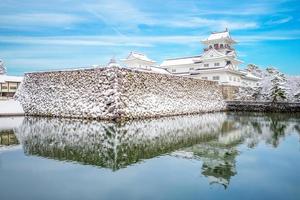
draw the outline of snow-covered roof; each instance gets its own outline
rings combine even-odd
[[[195,70],[192,74],[193,75],[195,75],[203,73],[207,73],[220,72],[222,71],[234,74],[243,75],[245,75],[240,71],[231,69],[227,67],[216,67],[212,68],[200,68]]]
[[[207,43],[205,42],[212,41],[226,39],[234,43],[236,42],[231,38],[231,37],[228,29],[224,30],[226,31],[216,32],[212,32],[210,36],[206,39],[201,42]]]
[[[126,59],[122,59],[122,61],[126,61],[133,60],[137,59],[140,60],[153,63],[156,63],[156,61],[152,60],[149,58],[144,54],[136,52],[131,52]]]
[[[111,58],[108,64],[107,63],[107,67],[120,67],[120,66],[114,58]]]
[[[194,56],[190,57],[177,58],[173,59],[168,59],[162,62],[163,63],[159,66],[163,67],[174,66],[178,65],[193,64],[195,63],[195,59],[198,59],[202,57],[200,56]]]
[[[247,79],[257,80],[258,80],[262,79],[256,76],[251,73],[247,73],[247,74],[243,76]]]
[[[23,78],[24,77],[16,76],[1,75],[0,76],[0,83],[11,82],[22,82]]]
[[[216,40],[224,38],[230,38],[230,35],[228,30],[226,30],[222,32],[212,32],[211,35],[206,39],[209,40]]]
[[[146,68],[148,69],[140,68],[135,69],[139,71],[150,72],[164,74],[171,74],[171,73],[164,69],[163,68],[151,66],[152,67]]]

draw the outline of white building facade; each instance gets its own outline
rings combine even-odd
[[[135,70],[149,72],[166,74],[170,74],[168,71],[162,68],[156,66],[156,61],[153,60],[149,58],[144,54],[136,52],[131,52],[125,59],[121,59],[121,61],[127,69],[128,68],[133,69]]]
[[[23,79],[23,77],[15,76],[10,76],[6,74],[6,69],[2,60],[0,60],[0,98],[5,97],[13,97]]]
[[[160,66],[175,75],[189,76],[194,78],[207,80],[218,81],[221,85],[242,86],[255,86],[260,79],[257,77],[245,71],[239,70],[239,65],[243,62],[238,59],[234,48],[233,47],[236,41],[232,39],[227,28],[224,32],[214,32],[206,39],[201,42],[207,47],[205,47],[202,55],[197,56],[169,59],[165,60]]]
[[[153,66],[155,66],[156,62],[152,60],[145,55],[141,53],[133,52],[131,52],[127,57],[126,59],[122,59],[121,61],[123,62],[126,67],[137,69],[149,69]]]

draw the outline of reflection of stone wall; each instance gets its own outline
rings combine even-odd
[[[26,115],[52,116],[83,118],[113,119],[128,118],[141,118],[165,116],[206,112],[224,110],[225,106],[221,90],[217,83],[211,81],[199,80],[183,77],[134,71],[128,69],[112,68],[99,68],[92,69],[36,73],[29,73],[25,75],[24,81],[17,93],[16,98],[22,103]]]
[[[21,126],[16,129],[16,134],[20,142],[23,146],[25,153],[62,160],[68,160],[115,169],[126,166],[144,159],[150,158],[174,151],[181,148],[192,146],[192,145],[216,139],[222,128],[222,124],[226,118],[226,114],[222,113],[218,114],[212,114],[178,117],[172,117],[157,119],[137,121],[131,121],[124,124],[118,124],[107,122],[90,121],[71,119],[31,118],[26,118]]]

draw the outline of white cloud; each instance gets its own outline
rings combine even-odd
[[[266,22],[267,25],[274,25],[283,24],[291,21],[293,18],[292,16],[290,16],[286,17],[277,19],[268,20],[270,21]]]
[[[49,26],[65,26],[70,25],[76,23],[83,22],[85,19],[81,17],[74,15],[69,14],[49,13],[32,13],[28,14],[17,14],[3,15],[5,14],[0,15],[0,27],[5,27],[26,26],[42,26],[40,27]]]
[[[175,19],[171,19],[164,21],[165,20],[160,20],[156,23],[169,27],[167,26],[174,27],[184,27],[191,28],[208,27],[212,30],[216,29],[216,28],[220,30],[227,28],[232,29],[230,30],[242,29],[246,29],[257,28],[258,24],[254,22],[240,22],[234,21],[220,20],[210,19],[195,17],[189,17],[191,18]]]
[[[185,44],[193,42],[198,42],[205,37],[203,36],[132,36],[128,37],[116,36],[67,36],[45,37],[28,37],[6,36],[0,36],[0,42],[7,43],[15,44],[38,45],[55,45],[64,46],[64,45],[68,46],[72,45],[83,46],[111,46],[146,47],[150,47],[156,44],[166,43],[177,44]]]
[[[127,1],[115,0],[117,1],[101,1],[97,3],[89,4],[83,4],[83,8],[88,12],[93,15],[106,24],[112,27],[118,34],[122,34],[120,30],[128,30],[137,29],[138,25],[143,25],[164,27],[173,28],[199,28],[208,27],[213,30],[217,28],[219,29],[223,29],[227,27],[231,29],[246,29],[257,28],[258,24],[255,22],[231,19],[230,20],[218,19],[214,19],[195,16],[190,15],[193,13],[195,14],[195,11],[190,14],[184,13],[170,13],[166,14],[162,12],[150,12],[144,11],[140,9],[135,5]]]
[[[156,45],[169,44],[188,45],[198,43],[208,36],[204,34],[200,34],[196,36],[194,35],[184,35],[162,36],[129,36],[125,37],[116,35],[117,36],[66,36],[44,37],[32,37],[4,36],[0,36],[0,42],[4,43],[15,44],[38,45],[45,45],[68,46],[85,46],[126,47],[152,47]],[[241,44],[246,43],[265,41],[276,40],[289,40],[300,39],[300,30],[290,30],[288,31],[276,31],[244,35],[234,35],[233,37],[238,40]]]

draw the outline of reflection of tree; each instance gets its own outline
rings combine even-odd
[[[270,141],[273,146],[276,147],[280,144],[279,143],[280,138],[284,137],[285,136],[285,132],[286,126],[284,123],[279,121],[275,118],[270,118],[271,122],[270,120],[270,130],[272,133],[272,140]]]
[[[300,123],[300,114],[298,113],[238,113],[233,113],[235,114],[230,113],[228,116],[228,120],[233,120],[236,122],[236,126],[240,128],[243,135],[243,139],[246,144],[251,148],[255,147],[259,142],[264,141],[268,144],[270,144],[274,147],[278,146],[281,138],[285,137],[286,134],[291,132],[291,130],[294,126],[294,124]]]

